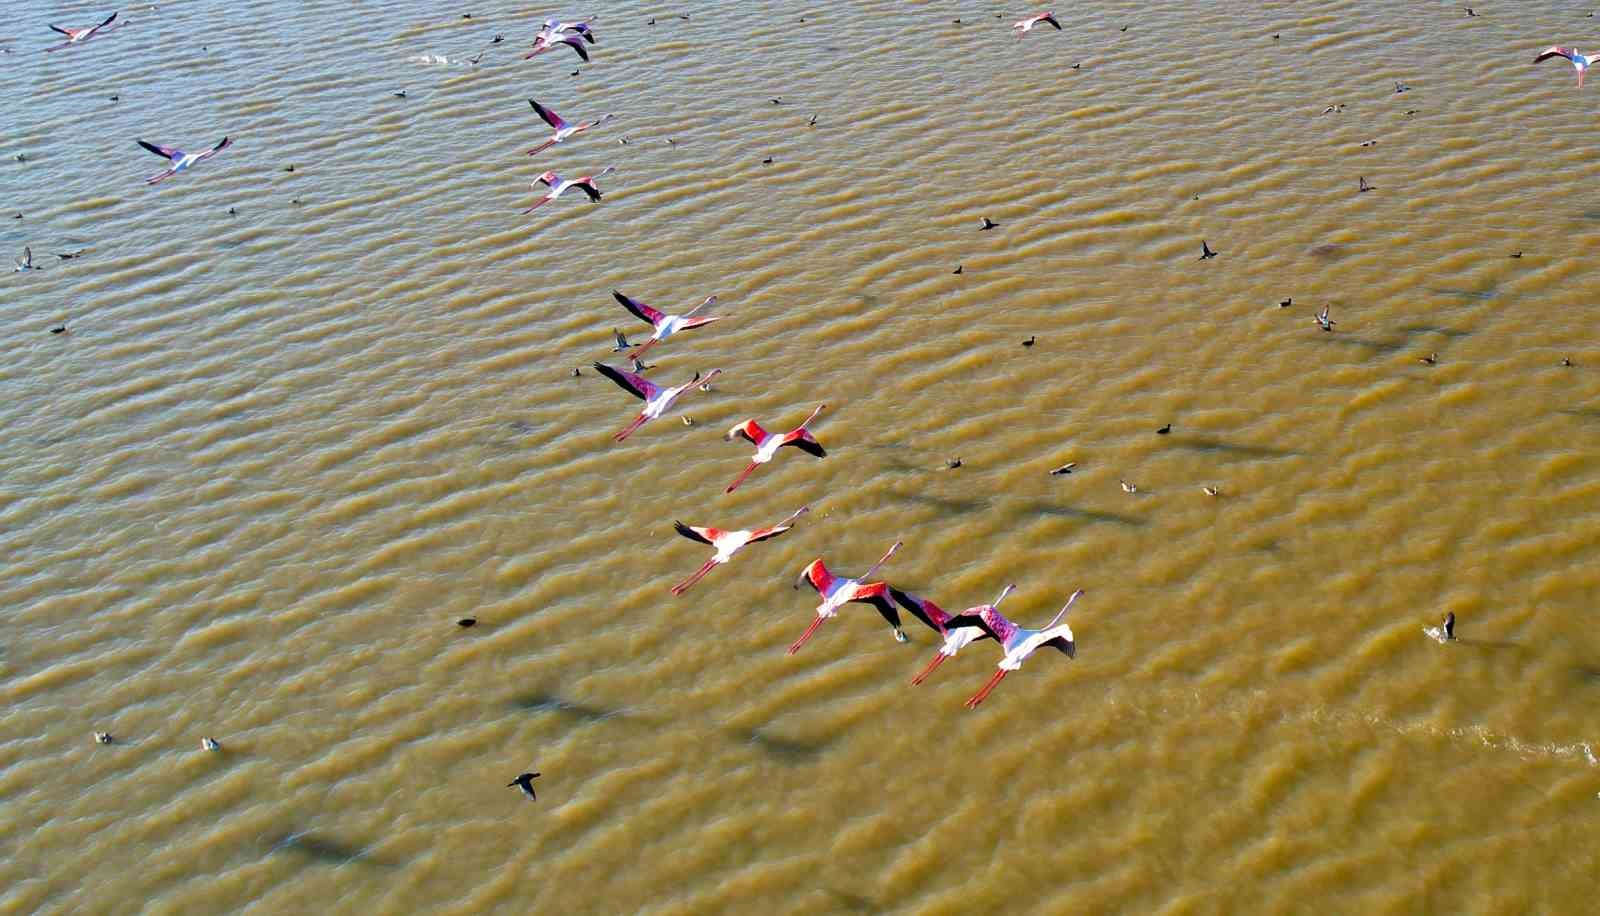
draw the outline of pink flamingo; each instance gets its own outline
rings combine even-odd
[[[620,443],[647,421],[661,416],[682,393],[701,382],[701,376],[697,371],[692,379],[679,386],[663,388],[634,373],[614,368],[598,362],[592,366],[620,387],[644,401],[645,406],[639,415],[626,427],[614,436],[614,440]],[[703,381],[707,384],[720,373],[722,369],[712,369]]]
[[[524,56],[524,60],[530,59],[560,44],[564,44],[572,48],[584,62],[589,62],[589,55],[584,46],[585,37],[591,44],[595,41],[588,33],[585,25],[582,32],[564,33],[547,29],[540,32],[535,36],[533,49]]]
[[[535,111],[555,132],[550,140],[528,151],[528,155],[534,155],[542,151],[592,127],[602,124],[611,119],[614,115],[608,114],[595,121],[584,122],[577,125],[570,125],[554,112],[542,106],[530,97],[529,103]]]
[[[860,580],[869,579],[903,544],[898,540],[860,579],[835,577],[827,568],[821,558],[812,561],[801,573],[795,584],[798,589],[800,580],[808,582],[825,599],[816,609],[817,616],[798,640],[789,647],[787,655],[794,655],[827,619],[836,615],[839,609],[848,602],[860,602],[873,605],[893,628],[896,640],[900,642],[906,641],[897,609],[888,597],[888,586],[882,582],[865,584]]]
[[[53,25],[47,26],[52,30],[68,37],[65,42],[46,48],[47,53],[83,43],[121,27],[124,23],[112,24],[117,18],[117,12],[113,12],[110,16],[98,24],[91,27],[69,28],[64,28]]]
[[[523,211],[524,215],[532,212],[544,204],[557,198],[568,189],[575,187],[587,194],[592,202],[599,202],[603,196],[593,181],[616,170],[614,166],[608,166],[597,174],[570,180],[562,180],[555,171],[548,171],[539,176],[536,181],[544,184],[551,189],[532,206]]]
[[[715,555],[690,576],[670,589],[674,596],[681,595],[718,565],[728,562],[737,551],[746,545],[775,537],[789,530],[796,518],[808,511],[808,506],[803,506],[777,525],[750,530],[726,531],[719,528],[691,526],[678,521],[674,522],[675,529],[681,536],[713,546],[716,550]]]
[[[731,428],[725,436],[728,441],[739,435],[758,448],[750,464],[726,489],[725,493],[731,493],[760,465],[769,462],[781,447],[792,445],[819,458],[827,457],[824,448],[810,433],[806,428],[827,405],[819,405],[800,426],[780,436],[768,432],[754,419],[749,419]]]
[[[152,144],[142,140],[136,141],[141,147],[168,160],[172,164],[164,171],[145,180],[148,185],[156,184],[184,170],[197,163],[210,158],[231,145],[230,138],[224,137],[219,143],[204,152],[196,153],[186,153],[178,149]]]
[[[1037,630],[1020,627],[992,607],[980,608],[977,615],[958,615],[947,622],[946,627],[962,627],[979,626],[1001,643],[1004,653],[996,672],[984,686],[966,702],[967,709],[975,709],[1010,671],[1017,669],[1032,652],[1046,646],[1057,649],[1070,658],[1075,658],[1075,644],[1070,626],[1064,623],[1057,625],[1078,597],[1085,593],[1081,589],[1074,592],[1064,606],[1046,627]]]
[[[1577,72],[1577,83],[1578,89],[1582,87],[1587,68],[1600,58],[1600,55],[1592,56],[1580,54],[1575,48],[1567,48],[1560,46],[1552,46],[1535,57],[1535,63],[1555,57],[1561,57],[1567,59]]]
[[[547,18],[543,24],[542,33],[553,36],[557,36],[565,32],[574,32],[580,35],[591,44],[596,43],[588,24],[599,17],[591,15],[585,19],[568,22],[560,21],[554,18]]]
[[[693,317],[701,310],[717,302],[716,295],[709,296],[701,303],[680,316],[667,314],[614,290],[613,297],[633,315],[653,326],[654,332],[646,342],[636,347],[628,356],[633,359],[638,359],[653,345],[679,331],[700,327],[728,316]]]
[[[1035,26],[1041,23],[1048,23],[1061,31],[1062,27],[1055,18],[1052,11],[1045,12],[1025,18],[1014,23],[1013,28],[1020,39]]]
[[[956,615],[949,614],[930,601],[892,588],[890,592],[896,601],[943,636],[944,642],[939,651],[926,667],[910,681],[914,685],[919,685],[946,660],[971,643],[990,638],[990,632],[976,625],[950,627],[950,622],[958,618],[973,618],[987,611],[997,612],[998,606],[1015,587],[1008,584],[991,604],[972,607]]]

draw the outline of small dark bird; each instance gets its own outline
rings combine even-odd
[[[396,91],[392,93],[395,97],[403,99],[407,97],[407,92],[403,90],[401,91]]]
[[[1437,362],[1437,353],[1433,352],[1427,356],[1419,358],[1419,362],[1428,365],[1435,365]]]
[[[467,617],[469,618],[462,618],[457,621],[458,626],[464,628],[469,628],[475,625],[477,621],[475,618]]]
[[[575,77],[579,75],[581,70],[575,69],[576,70],[572,71],[570,75]]]
[[[963,265],[958,264],[957,268],[952,272],[955,275],[961,275],[963,272]]]
[[[209,737],[202,737],[201,745],[204,750],[212,752],[221,752],[221,745],[216,739]]]
[[[1049,474],[1053,476],[1058,476],[1071,474],[1075,468],[1075,462],[1069,462],[1050,471]]]
[[[1404,115],[1408,117],[1412,116],[1420,112],[1420,110],[1412,109],[1405,112],[1404,111]]]
[[[1220,492],[1219,488],[1207,485],[1202,485],[1202,491],[1207,495],[1213,497],[1219,496]]]
[[[478,54],[468,59],[468,62],[473,65],[479,64],[483,56],[484,52],[480,51]]]
[[[20,211],[15,214],[13,218],[19,220],[23,219],[23,215]]]
[[[1520,250],[1511,254],[1509,258],[1516,259],[1521,259],[1524,253]]]
[[[624,137],[618,140],[620,145],[627,145],[629,142],[628,138]]]
[[[295,165],[291,164],[285,167],[284,171],[291,173],[295,171]]]
[[[946,461],[944,466],[948,469],[956,469],[963,466],[963,461],[959,458],[955,458]]]
[[[1128,26],[1123,26],[1119,31],[1124,33],[1128,30]]]
[[[1271,37],[1275,40],[1279,40],[1280,36],[1280,33],[1276,33]]]
[[[1027,347],[1031,347],[1036,343],[1036,338],[1034,335],[1030,335],[1029,337],[1022,342],[1022,346]]]
[[[680,14],[679,16],[680,20],[687,20],[690,18],[689,14]]]
[[[1468,17],[1475,17],[1477,15],[1471,7],[1465,7],[1465,11]]]
[[[1410,90],[1410,87],[1396,80],[1394,93],[1397,94]]]
[[[296,205],[301,205],[302,202],[300,198],[291,198],[291,204]]]
[[[774,160],[773,157],[770,156],[762,160],[763,164],[772,164]]]
[[[490,44],[496,44],[502,42],[504,39],[503,34],[497,32],[491,40]]]
[[[782,101],[780,97],[774,97],[769,100],[775,105],[781,105]]]
[[[1564,357],[1561,362],[1561,366],[1566,367],[1571,367],[1575,364],[1568,358]]]
[[[655,18],[650,18],[647,23],[647,25],[653,26],[656,22]]]
[[[817,114],[813,114],[808,122],[808,126],[815,126],[817,122],[818,116]]]
[[[56,327],[50,328],[50,333],[55,334],[61,334],[67,332],[66,321],[64,317],[62,324]]]
[[[467,13],[462,15],[462,19],[467,20],[472,19],[472,14]]]
[[[1372,140],[1364,141],[1359,144],[1361,147],[1366,148],[1375,146],[1379,142],[1375,139]]]
[[[113,95],[109,97],[110,101],[114,102],[119,101],[119,95]]]
[[[632,371],[637,374],[641,374],[655,368],[655,365],[647,365],[637,358],[632,358]],[[709,390],[709,386],[702,386],[702,390]]]
[[[982,224],[979,231],[985,231],[997,228],[999,224],[986,217],[982,218]]]
[[[228,209],[228,215],[232,216],[236,216],[236,210],[233,206]]]
[[[1286,308],[1292,306],[1292,297],[1279,301],[1279,306],[1282,308]]]
[[[675,139],[668,137],[670,138],[666,138],[666,142],[670,145],[675,145]]]
[[[626,338],[624,333],[614,327],[613,332],[615,342],[611,352],[623,352],[634,348],[630,345]]]
[[[1318,314],[1314,316],[1314,320],[1318,323],[1322,330],[1326,332],[1331,332],[1337,323],[1329,318],[1329,307],[1325,306],[1323,310]]]
[[[15,158],[19,162],[26,162],[27,158],[26,154],[22,153],[18,153]]]
[[[1077,63],[1072,65],[1071,69],[1076,70],[1081,69],[1081,63]]]
[[[1168,423],[1156,431],[1158,435],[1167,435],[1171,433],[1172,429],[1172,424]]]
[[[1367,192],[1376,188],[1366,182],[1364,176],[1359,176],[1358,192]]]
[[[1206,241],[1202,239],[1202,253],[1199,260],[1205,260],[1213,258],[1217,256],[1218,252],[1210,249]]]
[[[88,251],[87,247],[76,251],[62,253],[60,252],[56,253],[57,257],[62,260],[69,260],[77,258],[84,254]]]
[[[97,744],[111,744],[114,740],[113,736],[108,733],[95,731],[93,736]]]
[[[572,377],[581,377],[581,369],[575,367],[572,371]]]

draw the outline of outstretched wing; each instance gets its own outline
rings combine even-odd
[[[612,296],[625,308],[641,320],[653,325],[659,324],[666,316],[661,312],[641,302],[634,300],[614,289]]]
[[[826,458],[826,452],[822,445],[802,430],[799,435],[791,434],[781,447],[793,446],[818,458]]]
[[[947,616],[938,606],[929,601],[902,591],[891,586],[889,592],[893,599],[924,624],[942,635],[947,631],[945,627],[935,619]]]
[[[1572,52],[1568,49],[1560,46],[1552,46],[1539,54],[1536,58],[1534,62],[1540,62],[1555,57],[1561,57],[1570,60],[1570,56]]]
[[[818,558],[806,566],[800,574],[800,578],[807,582],[821,595],[826,595],[833,586],[836,578],[830,573],[822,559]]]
[[[564,128],[566,124],[559,116],[552,111],[542,106],[533,99],[529,98],[528,102],[533,109],[548,125],[557,130]]]
[[[741,437],[751,444],[759,447],[768,436],[768,434],[755,419],[749,419],[732,427],[727,433],[727,437],[731,438],[736,435]]]
[[[152,153],[170,160],[183,156],[183,152],[175,148],[167,147],[149,143],[140,139],[135,141],[142,147]]]
[[[789,524],[773,526],[758,529],[752,533],[746,543],[754,543],[775,537],[789,530],[793,526]]]
[[[642,400],[647,401],[655,397],[659,390],[658,386],[637,374],[596,362],[592,366],[600,373],[610,379],[620,387]]]
[[[676,532],[687,538],[714,546],[714,539],[720,532],[716,529],[686,525],[680,521],[675,521],[674,525]]]
[[[902,629],[902,622],[897,609],[885,590],[855,597],[852,601],[869,604],[876,608],[888,623],[897,630]]]
[[[231,145],[231,141],[228,137],[224,137],[219,143],[199,156],[196,161],[202,161],[210,158],[214,156]]]
[[[593,177],[587,177],[574,183],[574,185],[585,193],[593,203],[602,200],[602,195],[600,191],[593,183]]]
[[[582,39],[576,35],[560,39],[561,42],[574,49],[584,62],[589,62],[589,55],[586,49],[584,48]]]
[[[60,34],[67,36],[71,38],[76,30],[67,29],[50,24],[48,27],[52,30]]]
[[[950,630],[968,627],[980,629],[987,636],[1003,643],[1003,638],[979,615],[969,611],[953,616],[945,621],[945,630]]]

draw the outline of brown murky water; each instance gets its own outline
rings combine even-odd
[[[1105,2],[1056,7],[1065,28],[1010,37],[1021,10],[968,4],[814,3],[601,4],[592,63],[563,52],[520,60],[543,8],[389,3],[223,4],[207,0],[123,11],[128,28],[50,56],[45,23],[85,24],[107,11],[80,3],[7,5],[0,242],[47,268],[2,279],[0,602],[0,908],[8,912],[1239,912],[1583,912],[1597,889],[1600,513],[1600,358],[1592,323],[1600,207],[1591,118],[1600,95],[1534,52],[1600,35],[1584,9],[1551,2],[1453,4]],[[970,647],[918,688],[907,684],[938,643],[913,621],[901,646],[869,609],[850,608],[789,658],[817,600],[789,585],[810,558],[859,573],[899,538],[885,579],[959,609],[1018,584],[1004,610],[1037,626],[1076,588],[1077,659],[1034,657],[974,713],[961,704],[994,670],[993,645]],[[659,381],[721,366],[716,388],[615,446],[637,403],[583,366],[610,355],[610,328],[645,331],[609,298],[613,288],[676,310],[715,292],[726,320],[653,349]],[[666,590],[707,558],[671,521],[739,528],[774,522],[805,502],[814,510],[783,538],[750,547],[679,600]],[[785,454],[726,496],[750,449],[719,434],[747,416],[784,429],[827,402],[814,430],[830,457]],[[136,137],[195,148],[229,134],[235,147],[152,190]],[[615,111],[618,119],[536,157],[531,95],[574,120]],[[573,193],[524,218],[539,171],[585,174],[612,163],[598,206]],[[1440,647],[1420,631],[1456,612],[1461,642]],[[535,805],[504,785],[530,766],[543,772]]]

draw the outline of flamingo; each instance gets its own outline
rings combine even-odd
[[[1046,646],[1057,649],[1070,658],[1075,658],[1075,644],[1070,626],[1064,623],[1057,625],[1072,605],[1084,593],[1081,589],[1074,592],[1063,607],[1046,627],[1036,630],[1018,626],[992,607],[980,609],[977,615],[958,615],[945,623],[947,628],[978,626],[1001,643],[1004,653],[996,672],[986,684],[966,702],[967,709],[975,709],[1010,671],[1018,669],[1024,660],[1036,650]]]
[[[598,362],[592,365],[599,372],[633,395],[645,401],[645,407],[629,425],[615,435],[614,441],[621,442],[647,421],[661,416],[681,394],[700,382],[702,378],[697,371],[692,379],[679,386],[663,388],[634,373],[614,368]],[[722,369],[714,369],[705,377],[707,382],[721,373]]]
[[[156,184],[184,170],[197,163],[210,158],[232,144],[228,137],[224,137],[217,145],[203,152],[197,153],[188,153],[174,148],[156,145],[142,140],[135,141],[143,148],[167,159],[171,163],[165,171],[146,179],[147,186]]]
[[[613,114],[607,114],[596,121],[584,122],[577,125],[570,125],[554,112],[542,106],[530,97],[529,103],[535,111],[555,132],[550,140],[528,151],[528,155],[534,155],[575,135],[590,128],[604,123],[612,118]]]
[[[542,31],[536,35],[533,49],[522,58],[526,60],[538,55],[558,44],[564,44],[570,46],[580,57],[585,62],[589,62],[589,55],[584,46],[587,28],[584,33],[565,33]],[[588,41],[593,42],[592,36]]]
[[[66,41],[45,49],[47,53],[86,42],[93,38],[119,28],[123,23],[113,24],[118,15],[115,11],[99,24],[90,27],[70,28],[64,28],[53,25],[47,26],[52,30],[68,37]]]
[[[654,344],[669,337],[676,332],[706,325],[727,316],[693,317],[702,309],[715,304],[717,297],[713,295],[706,298],[703,302],[681,315],[669,315],[614,290],[613,297],[633,315],[653,326],[654,332],[646,342],[638,346],[628,355],[632,358],[639,358]]]
[[[725,493],[731,493],[760,465],[769,462],[782,447],[792,445],[819,458],[827,457],[824,448],[810,433],[806,428],[827,405],[819,405],[801,425],[787,433],[778,436],[768,432],[753,418],[733,426],[725,436],[728,441],[739,435],[758,448],[750,464],[726,489]]]
[[[789,530],[796,519],[808,510],[809,506],[803,506],[778,524],[752,530],[726,531],[719,528],[691,526],[678,521],[673,522],[675,529],[681,536],[716,547],[715,555],[690,576],[670,589],[673,595],[681,595],[718,565],[728,562],[737,551],[746,545],[775,537]]]
[[[789,647],[787,655],[794,655],[827,619],[836,615],[840,607],[849,602],[860,602],[873,605],[892,627],[897,641],[904,642],[908,639],[903,631],[898,611],[888,597],[888,586],[883,582],[863,584],[862,580],[869,579],[904,543],[897,540],[876,564],[858,579],[835,577],[827,568],[821,558],[814,560],[803,569],[795,584],[798,589],[800,581],[807,581],[825,600],[816,608],[817,616],[798,640]]]
[[[1587,68],[1597,60],[1600,60],[1600,55],[1591,56],[1581,54],[1574,48],[1567,48],[1559,46],[1552,46],[1536,56],[1535,63],[1555,57],[1561,57],[1567,59],[1577,72],[1577,87],[1582,88]]]
[[[584,19],[568,22],[563,22],[553,18],[545,19],[542,32],[555,36],[565,32],[574,32],[580,35],[591,44],[596,43],[588,24],[599,17],[592,15]]]
[[[577,187],[589,196],[591,202],[598,202],[603,196],[593,181],[614,171],[616,166],[608,166],[597,174],[564,181],[555,171],[548,171],[539,176],[536,181],[544,184],[551,189],[532,206],[522,211],[525,216],[544,204],[557,198],[569,188]]]
[[[931,601],[891,588],[892,597],[914,615],[941,633],[945,640],[938,653],[921,672],[912,679],[911,684],[918,685],[946,660],[970,643],[991,637],[984,628],[975,625],[950,628],[948,622],[959,617],[974,617],[986,611],[993,611],[1016,586],[1008,584],[991,604],[969,608],[957,615],[948,614]]]
[[[1019,40],[1035,26],[1041,23],[1048,23],[1061,31],[1062,27],[1055,18],[1052,11],[1046,11],[1018,21],[1013,26]]]

